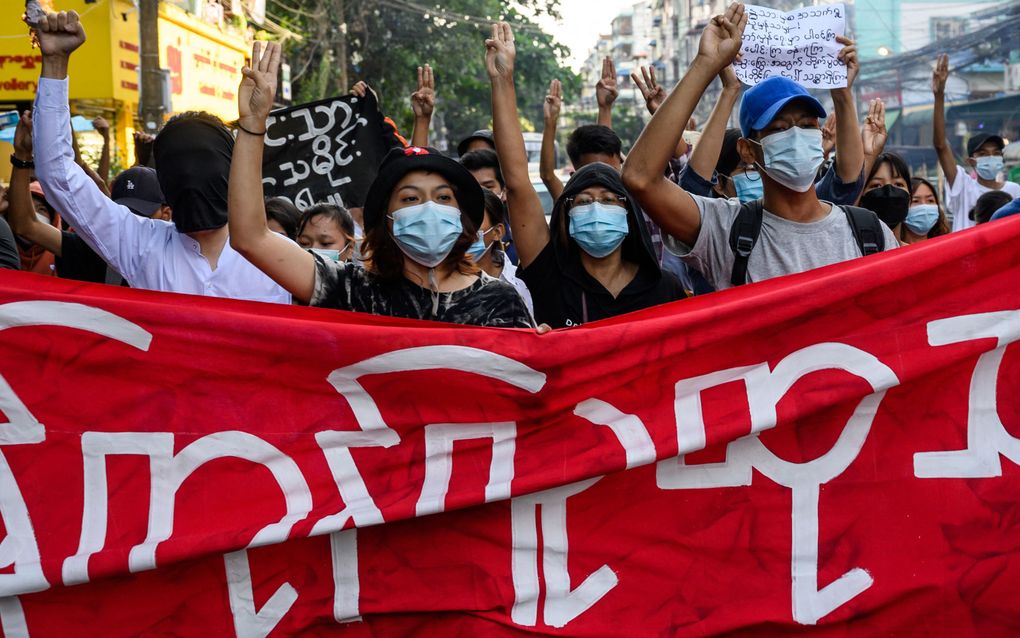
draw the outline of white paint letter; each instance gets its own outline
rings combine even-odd
[[[255,610],[252,581],[247,551],[241,550],[223,555],[227,577],[228,597],[237,638],[266,638],[290,609],[298,597],[296,590],[288,582],[281,585],[259,611]]]
[[[770,373],[765,365],[734,369],[678,382],[676,403],[679,450],[690,451],[692,444],[705,444],[704,424],[699,393],[707,388],[741,378],[745,381],[751,418],[751,434],[728,444],[726,462],[705,466],[684,466],[682,458],[660,462],[656,480],[661,489],[679,489],[751,485],[753,468],[793,491],[791,568],[794,620],[802,624],[813,624],[869,587],[874,581],[864,569],[854,568],[826,587],[818,588],[818,502],[820,486],[840,475],[856,459],[866,440],[885,391],[899,383],[893,371],[872,355],[846,344],[822,343],[789,354]],[[760,431],[776,426],[776,405],[795,383],[806,374],[827,369],[844,370],[868,381],[874,393],[862,399],[831,450],[819,458],[803,463],[790,463],[774,455],[758,438]]]
[[[50,587],[41,569],[41,560],[34,530],[23,495],[4,454],[0,450],[0,514],[8,534],[0,544],[0,568],[15,566],[11,573],[0,574],[0,596],[41,591]],[[151,344],[151,334],[131,322],[105,311],[75,303],[40,301],[11,302],[0,306],[0,330],[18,327],[53,326],[72,328],[100,335],[126,344],[145,352]],[[0,426],[0,445],[33,444],[45,440],[45,428],[31,413],[4,378],[0,375],[0,410],[6,415],[8,422]],[[12,618],[15,606],[20,614],[20,606],[15,598],[9,598],[5,604],[4,618]],[[15,620],[4,620],[5,631],[9,622],[17,624]]]
[[[967,426],[967,449],[954,451],[916,453],[914,457],[914,473],[918,478],[977,478],[1002,476],[1000,454],[1015,463],[1020,464],[1020,440],[1012,436],[1005,430],[997,409],[998,374],[1007,346],[1020,340],[1020,311],[1003,311],[955,317],[931,322],[928,326],[929,343],[934,346],[940,346],[980,339],[996,339],[995,348],[979,356],[970,384]]]
[[[553,627],[562,628],[594,605],[619,583],[617,576],[606,564],[587,577],[576,589],[570,590],[570,577],[568,569],[567,499],[586,490],[597,482],[601,476],[512,500],[512,574],[515,592],[515,600],[511,613],[511,620],[518,625],[536,626],[539,591],[536,510],[541,506],[543,568],[546,584],[544,622]]]
[[[626,470],[650,463],[655,460],[656,450],[653,442],[643,422],[636,416],[623,413],[609,403],[596,399],[589,399],[579,403],[575,408],[574,414],[595,424],[609,427],[626,452]]]
[[[330,541],[332,570],[334,582],[334,605],[333,614],[336,621],[342,623],[352,622],[361,620],[359,608],[360,584],[358,569],[358,558],[357,529],[351,529],[330,534]]]
[[[492,438],[492,458],[489,477],[485,492],[485,503],[510,498],[511,484],[514,474],[514,462],[516,427],[514,422],[498,423],[454,424],[438,424],[425,426],[425,452],[426,458],[425,475],[422,491],[416,506],[416,516],[424,516],[445,510],[445,501],[452,472],[453,445],[455,441],[488,438]]]

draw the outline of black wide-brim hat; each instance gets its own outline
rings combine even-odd
[[[484,197],[482,189],[472,174],[458,162],[443,155],[436,149],[429,147],[394,148],[385,156],[376,176],[367,193],[363,210],[363,218],[366,231],[383,222],[388,211],[389,198],[396,184],[408,173],[414,171],[424,171],[436,173],[448,180],[455,189],[460,210],[478,227],[482,225],[484,214]]]

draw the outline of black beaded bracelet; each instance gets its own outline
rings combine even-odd
[[[31,160],[25,161],[18,159],[13,153],[10,157],[10,161],[14,168],[23,169],[34,169],[35,167],[34,161]]]
[[[237,122],[238,129],[250,135],[260,137],[265,135],[266,131],[258,133],[251,131],[240,124],[240,122]]]

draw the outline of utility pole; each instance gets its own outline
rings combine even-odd
[[[141,94],[139,108],[139,115],[145,132],[155,134],[162,124],[164,115],[163,94],[163,76],[159,62],[158,18],[159,0],[138,0],[141,83]]]
[[[339,95],[346,93],[350,87],[347,69],[347,57],[348,53],[347,42],[349,30],[346,18],[345,4],[344,0],[334,0],[333,4],[335,19],[333,30],[335,62],[338,68]]]

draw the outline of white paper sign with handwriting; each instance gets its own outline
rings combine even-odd
[[[823,89],[845,87],[847,83],[847,66],[836,57],[843,46],[836,41],[836,37],[844,35],[846,10],[843,3],[808,7],[788,12],[755,5],[745,5],[748,20],[743,37],[742,60],[733,64],[737,75],[743,83],[753,86],[770,77],[779,76],[786,77],[807,88]]]

